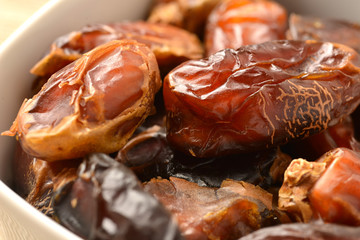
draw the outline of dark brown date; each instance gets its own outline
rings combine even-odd
[[[291,14],[289,18],[289,29],[287,33],[287,38],[294,40],[307,40],[328,41],[340,43],[348,46],[353,48],[358,52],[360,52],[360,25],[358,24],[342,20],[321,18],[317,17],[303,16],[295,14]]]
[[[172,26],[164,24],[151,23],[140,21],[134,22],[124,22],[108,24],[98,24],[88,25],[77,31],[75,31],[60,37],[54,41],[51,46],[50,52],[31,69],[32,73],[39,76],[49,76],[76,59],[80,58],[83,54],[102,44],[106,43],[113,40],[130,39],[135,40],[148,46],[154,53],[158,62],[160,69],[165,72],[169,71],[183,61],[190,59],[200,59],[203,55],[203,48],[198,38],[194,35],[182,29]]]
[[[224,180],[231,179],[250,183],[258,185],[265,189],[278,181],[278,175],[285,173],[286,165],[282,171],[280,166],[283,162],[288,162],[292,159],[275,148],[267,151],[255,153],[234,155],[224,157],[197,159],[191,156],[185,155],[180,152],[173,150],[169,145],[166,138],[165,130],[158,126],[153,126],[130,140],[119,152],[116,159],[130,168],[134,171],[141,181],[148,181],[159,176],[163,178],[176,177],[188,180],[196,183],[201,186],[214,187],[219,187]]]
[[[162,202],[165,206],[173,215],[179,224],[180,229],[183,235],[187,240],[212,239],[227,240],[236,239],[258,229],[263,226],[263,222],[268,222],[269,218],[273,219],[273,224],[279,224],[276,214],[272,213],[272,195],[258,187],[247,183],[230,180],[224,181],[220,188],[199,187],[196,183],[192,183],[182,179],[171,177],[170,180],[160,179],[153,179],[149,182],[145,184],[145,190],[152,194]]]
[[[135,175],[130,170],[107,155],[103,154],[93,154],[83,160],[79,168],[76,179],[63,185],[54,195],[54,215],[59,222],[72,231],[86,239],[126,239],[130,240],[134,239],[153,240],[163,239],[170,240],[178,240],[182,239],[180,233],[176,224],[167,210],[153,197],[144,191],[141,185]]]
[[[284,224],[276,226],[261,229],[254,232],[246,236],[239,239],[240,240],[358,240],[360,235],[360,229],[358,228],[341,225],[331,224],[317,223],[312,222],[307,224],[296,223],[290,224]]]
[[[360,101],[359,93],[360,87],[360,63],[358,54],[352,49],[340,44],[311,41],[272,41],[261,44],[244,46],[237,50],[227,49],[219,52],[206,59],[194,61],[189,61],[172,70],[165,78],[163,88],[165,107],[167,111],[167,137],[170,144],[179,150],[197,157],[216,156],[233,153],[259,150],[287,143],[291,140],[304,138],[317,133],[338,123],[340,119],[354,111]]]
[[[158,66],[153,52],[145,45],[132,40],[116,40],[100,46],[87,53],[81,58],[59,71],[51,77],[38,94],[31,99],[25,100],[10,130],[2,135],[13,135],[17,134],[25,151],[31,155],[49,161],[79,158],[91,152],[101,152],[110,153],[119,150],[127,141],[136,129],[153,110],[154,94],[161,88],[161,81]]]
[[[205,42],[206,53],[208,56],[226,48],[231,48],[236,49],[242,45],[256,44],[272,40],[277,40],[284,39],[287,26],[287,12],[282,6],[275,2],[266,0],[230,0],[226,1],[222,1],[210,14],[206,25]]]

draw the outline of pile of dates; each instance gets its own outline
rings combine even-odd
[[[1,135],[15,136],[18,140],[14,161],[15,191],[40,211],[61,224],[84,239],[182,239],[191,240],[214,239],[220,240],[257,239],[360,239],[360,128],[358,124],[360,117],[360,25],[335,19],[325,19],[288,13],[286,9],[275,1],[265,0],[155,0],[145,20],[93,24],[61,36],[52,43],[47,54],[30,70],[36,77],[33,86],[33,97],[24,101],[12,126]]]

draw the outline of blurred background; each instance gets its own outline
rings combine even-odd
[[[0,0],[0,44],[25,21],[44,4],[50,0]]]

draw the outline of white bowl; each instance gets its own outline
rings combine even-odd
[[[145,15],[151,0],[54,0],[49,2],[34,15],[0,46],[0,132],[7,130],[15,118],[20,105],[29,92],[33,77],[29,74],[29,70],[48,48],[51,42],[58,36],[78,28],[86,24],[91,23],[139,19]],[[25,240],[38,239],[51,240],[77,239],[79,238],[35,209],[28,204],[8,187],[12,180],[10,166],[14,149],[14,139],[9,137],[0,137],[0,239],[12,240],[27,239]],[[291,11],[318,16],[340,18],[360,22],[358,11],[360,4],[359,0],[345,0],[341,1],[335,0],[278,0]]]

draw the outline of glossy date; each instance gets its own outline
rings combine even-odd
[[[66,227],[77,234],[86,239],[133,239],[156,240],[160,239],[179,240],[182,238],[177,225],[167,210],[153,197],[144,191],[141,184],[133,173],[123,165],[117,162],[106,154],[93,154],[83,159],[76,177],[73,181],[63,184],[61,188],[56,191],[54,195],[54,215],[57,220]]]
[[[25,100],[10,130],[2,135],[13,135],[17,134],[24,149],[30,155],[49,161],[79,158],[91,152],[101,152],[110,153],[119,150],[127,141],[135,130],[153,110],[154,96],[161,86],[161,81],[158,66],[154,54],[146,45],[130,40],[116,40],[100,46],[87,53],[81,58],[61,70],[51,77],[38,94],[31,99]]]
[[[266,0],[231,0],[229,1],[223,1],[214,8],[209,16],[206,24],[205,43],[206,53],[208,56],[226,48],[231,48],[236,49],[243,45],[256,44],[272,40],[277,40],[284,39],[287,26],[287,11],[279,4],[275,2]]]
[[[284,41],[272,41],[261,44],[244,46],[236,50],[227,49],[219,52],[206,59],[186,62],[170,72],[164,80],[163,92],[165,105],[167,112],[167,137],[171,145],[186,153],[199,157],[217,156],[237,152],[245,152],[263,149],[286,143],[291,140],[304,138],[319,132],[338,123],[340,119],[354,111],[360,101],[358,93],[360,89],[360,63],[358,54],[352,49],[340,44],[318,42],[314,41]]]
[[[199,39],[194,35],[184,30],[170,25],[146,22],[142,21],[137,21],[133,22],[122,22],[107,24],[94,24],[85,26],[77,31],[71,32],[56,39],[52,44],[49,53],[34,66],[31,70],[32,73],[39,76],[50,76],[54,73],[75,60],[81,57],[85,53],[102,44],[115,40],[121,40],[123,39],[134,40],[144,44],[150,48],[154,53],[160,68],[165,73],[182,62],[189,59],[200,59],[203,55],[203,48]]]

